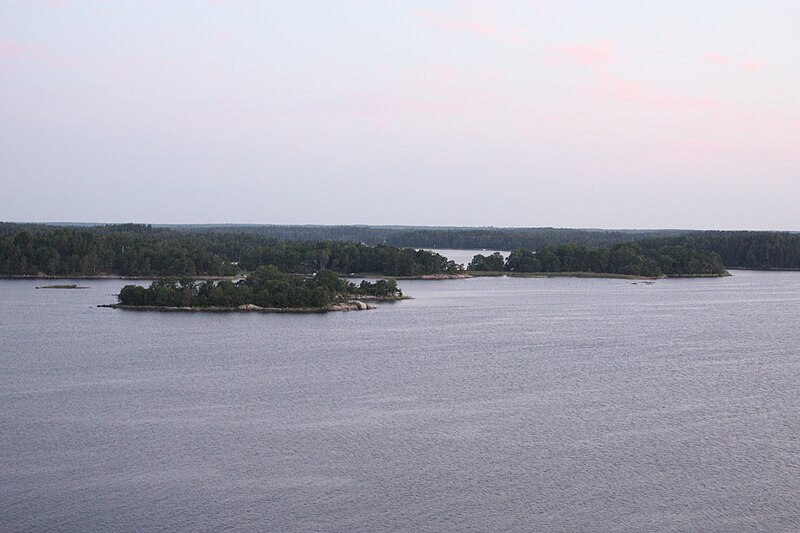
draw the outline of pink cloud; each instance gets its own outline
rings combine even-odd
[[[720,65],[727,65],[732,62],[718,53],[710,52],[702,55],[702,58],[706,61],[713,64]]]
[[[611,61],[613,56],[613,46],[607,42],[592,44],[562,44],[551,47],[552,50],[562,57],[575,62],[586,65],[595,65],[607,63]]]
[[[763,69],[764,65],[763,61],[756,59],[741,60],[727,57],[715,52],[708,52],[701,55],[702,59],[708,63],[720,66],[732,66],[741,68],[748,71],[758,71]]]
[[[683,159],[702,159],[712,157],[719,154],[725,150],[725,145],[721,142],[713,140],[701,139],[683,139],[659,147],[659,151],[663,151],[667,159],[672,159],[676,157]]]
[[[66,57],[43,45],[24,43],[0,37],[0,62],[13,63],[21,63],[45,65],[58,67],[73,68],[81,64],[78,59]]]
[[[521,45],[523,40],[519,35],[513,32],[506,31],[502,31],[494,25],[480,21],[471,21],[454,18],[444,13],[428,11],[415,11],[410,14],[420,21],[426,26],[432,28],[449,31],[471,33],[477,35],[498,39],[509,44],[516,45]]]
[[[445,90],[449,91],[457,81],[458,72],[453,66],[442,64],[397,70],[388,75],[390,80],[389,85],[398,88],[402,87],[428,91],[433,90]]]
[[[20,57],[31,51],[31,47],[28,46],[21,43],[0,37],[0,58],[4,59]]]
[[[671,91],[660,90],[646,86],[634,81],[614,76],[608,77],[602,87],[601,92],[623,103],[639,105],[674,111],[703,109],[707,110],[720,108],[725,106],[721,100],[711,97],[698,97]]]
[[[439,29],[474,33],[484,35],[493,35],[497,33],[497,29],[493,26],[482,22],[477,22],[459,21],[451,18],[441,13],[425,11],[412,12],[412,16],[420,20],[427,26]]]
[[[440,65],[442,66],[437,67],[436,72],[437,76],[441,79],[450,80],[454,79],[457,75],[456,69],[450,66],[444,65]]]
[[[743,62],[742,66],[747,70],[753,71],[762,70],[764,67],[764,63],[760,60],[749,60]]]

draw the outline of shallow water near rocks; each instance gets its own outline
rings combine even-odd
[[[374,311],[310,315],[145,313],[96,308],[110,302],[126,281],[79,281],[90,289],[75,291],[36,291],[37,281],[0,280],[0,530],[17,531],[261,530],[266,531],[797,531],[800,523],[800,273],[735,272],[731,278],[660,280],[650,286],[622,280],[485,278],[439,281],[400,281],[401,289],[415,299],[381,305]]]

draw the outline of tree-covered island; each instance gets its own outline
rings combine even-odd
[[[267,311],[321,312],[339,310],[359,310],[371,308],[361,300],[398,300],[404,297],[394,278],[382,279],[373,282],[365,280],[358,285],[342,279],[334,272],[322,269],[312,277],[282,274],[274,265],[259,268],[245,278],[236,282],[229,280],[198,282],[189,277],[156,280],[147,288],[135,285],[125,285],[117,296],[120,303],[103,307],[162,310]]]

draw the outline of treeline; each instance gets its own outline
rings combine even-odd
[[[610,253],[623,245],[636,245],[664,272],[670,271],[669,261],[659,261],[661,253],[656,249],[666,246],[683,246],[696,256],[698,249],[717,253],[727,267],[759,269],[800,269],[800,233],[783,232],[649,230],[645,231],[591,230],[552,228],[443,228],[388,226],[349,226],[185,225],[161,227],[140,224],[61,226],[30,224],[0,223],[0,275],[94,276],[103,274],[133,276],[230,275],[273,263],[286,272],[311,273],[324,268],[343,273],[371,273],[395,276],[410,276],[457,272],[460,267],[438,254],[406,248],[525,250],[551,250],[564,246],[578,246],[590,250],[607,248]],[[650,270],[653,265],[646,262],[641,269]]]
[[[780,232],[729,231],[715,231],[713,232],[704,232],[681,238],[660,239],[654,243],[659,244],[689,245],[718,253],[726,267],[734,268],[757,269],[780,269],[795,270],[800,269],[800,233]]]
[[[571,244],[589,247],[599,247],[651,238],[684,235],[686,231],[676,230],[654,230],[638,231],[549,228],[460,228],[456,229],[428,229],[410,230],[391,236],[389,243],[400,246],[413,246],[422,248],[459,249],[486,249],[505,250],[522,249],[535,250],[548,245],[555,246],[565,244]]]
[[[361,226],[174,226],[175,231],[191,231],[200,236],[205,232],[222,233],[234,228],[245,236],[257,236],[282,240],[349,241],[405,247],[437,249],[481,249],[512,250],[517,249],[538,250],[546,246],[575,245],[591,248],[611,248],[618,244],[638,243],[646,249],[666,245],[678,245],[710,251],[719,254],[725,266],[756,269],[800,269],[800,233],[782,232],[746,231],[637,230],[614,230],[551,228],[430,228]]]
[[[459,273],[464,267],[437,253],[379,244],[372,246],[359,243],[328,241],[316,243],[303,241],[279,242],[272,246],[255,247],[242,251],[238,265],[246,270],[251,270],[261,265],[274,264],[282,271],[306,273],[315,271],[323,268],[342,273],[370,273],[393,276],[415,276],[427,274]]]
[[[470,228],[387,226],[329,226],[307,225],[296,226],[286,225],[177,225],[169,226],[172,230],[197,234],[210,233],[239,233],[261,236],[280,240],[341,241],[361,242],[369,244],[386,244],[403,247],[451,249],[500,249],[507,250],[522,248],[534,250],[546,245],[575,244],[591,247],[604,246],[650,238],[675,237],[691,233],[685,230],[603,230],[599,229],[539,228]]]
[[[329,226],[315,225],[245,225],[169,225],[168,228],[177,231],[195,234],[243,234],[283,241],[303,240],[310,241],[336,241],[359,242],[367,244],[394,244],[394,236],[404,232],[404,227],[394,226],[338,225]]]
[[[540,228],[449,227],[381,226],[353,225],[339,226],[305,225],[178,225],[150,226],[127,224],[112,226],[98,226],[82,225],[81,228],[102,231],[124,226],[135,232],[147,227],[149,232],[169,231],[197,236],[214,235],[241,235],[278,241],[333,241],[360,242],[366,244],[385,244],[402,247],[452,249],[498,249],[509,250],[519,248],[535,250],[544,245],[577,244],[585,246],[608,246],[619,243],[651,238],[674,237],[692,233],[686,230],[623,230],[577,229],[544,227]],[[25,229],[39,231],[49,227],[41,224],[24,225],[0,223],[0,235]]]
[[[334,241],[295,241],[283,242],[257,235],[240,233],[207,233],[191,234],[145,225],[114,225],[82,228],[52,227],[30,231],[25,229],[0,236],[0,275],[98,276],[96,275],[155,276],[209,275],[214,276],[234,275],[242,271],[252,271],[263,265],[274,265],[283,272],[310,273],[323,269],[344,273],[371,273],[390,276],[409,276],[458,272],[462,267],[436,253],[383,245],[370,246],[365,244]]]
[[[62,228],[54,230],[10,233],[0,237],[0,274],[9,275],[93,276],[102,275],[145,276],[175,276],[200,274],[213,275],[234,275],[238,270],[227,257],[210,251],[200,243],[188,238],[180,239],[166,238],[161,234],[143,230],[135,232],[125,229],[107,232],[106,228],[79,229]]]
[[[235,282],[229,280],[198,282],[187,276],[179,280],[169,279],[154,281],[148,288],[132,285],[124,286],[118,296],[119,303],[125,306],[223,308],[232,308],[249,304],[271,308],[307,308],[322,309],[337,303],[344,303],[352,296],[368,294],[390,298],[402,297],[402,293],[394,279],[382,280],[375,282],[364,281],[358,286],[339,278],[337,274],[327,270],[321,270],[311,278],[283,274],[273,266],[259,268],[243,280]]]
[[[524,249],[516,249],[504,260],[501,254],[497,252],[488,256],[477,254],[468,266],[468,270],[479,271],[499,271],[532,273],[541,272],[553,273],[572,272],[584,272],[654,277],[663,276],[696,276],[701,275],[716,276],[725,275],[726,271],[722,261],[718,254],[692,246],[681,245],[659,244],[655,241],[643,241],[642,243],[620,244],[609,248],[601,247],[590,248],[577,245],[544,246],[535,252]]]

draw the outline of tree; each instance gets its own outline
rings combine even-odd
[[[322,288],[332,293],[336,293],[343,292],[346,288],[345,282],[335,273],[329,270],[323,269],[316,273],[313,279],[314,286],[315,285]]]
[[[522,249],[518,249],[512,251],[506,261],[505,270],[513,272],[541,272],[541,263],[534,253],[528,250]]]
[[[480,271],[501,272],[504,268],[504,260],[502,255],[499,251],[487,256],[480,254],[475,255],[468,267],[468,270]]]
[[[147,305],[147,291],[144,287],[131,285],[125,285],[120,291],[118,298],[119,303],[123,305],[140,306]]]

